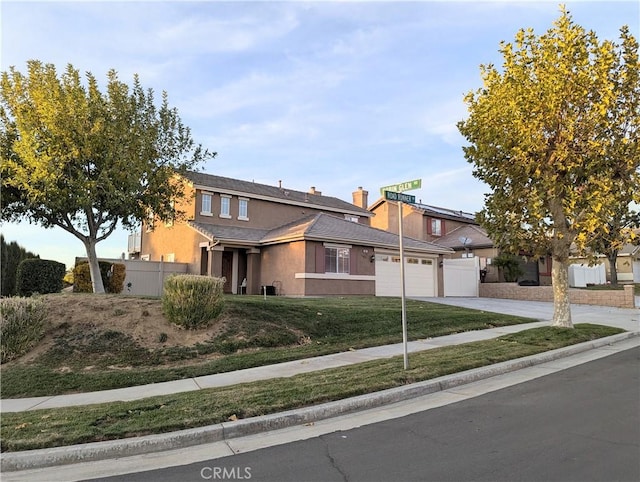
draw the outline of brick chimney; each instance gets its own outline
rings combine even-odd
[[[352,193],[353,199],[353,204],[366,210],[368,206],[368,191],[364,190],[360,185],[357,190]]]
[[[311,186],[308,192],[309,194],[318,195],[322,195],[322,193],[323,192],[316,190],[315,186]]]

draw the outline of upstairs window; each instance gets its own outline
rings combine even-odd
[[[204,215],[209,215],[209,217],[212,213],[212,195],[209,193],[202,193],[201,202],[201,214]]]
[[[349,274],[350,270],[350,248],[343,248],[325,247],[325,273],[336,273]]]
[[[440,219],[431,218],[431,234],[434,236],[442,236],[442,223]]]
[[[249,220],[248,215],[248,199],[246,198],[239,198],[238,211],[238,219],[241,220],[247,221]]]
[[[221,195],[220,217],[223,218],[229,218],[231,217],[230,212],[230,204],[231,196],[225,195]]]

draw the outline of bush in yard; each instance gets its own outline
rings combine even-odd
[[[32,259],[24,259],[18,266],[16,274],[16,291],[19,296],[30,296],[35,293],[44,294],[61,292],[63,285],[63,280],[66,270],[65,264],[52,260]]]
[[[113,263],[105,261],[98,261],[104,288],[106,293],[121,293],[123,289],[126,272],[126,268],[124,264],[120,263]],[[90,293],[94,292],[91,280],[90,271],[88,262],[84,261],[77,264],[73,271],[73,277],[74,281],[73,292]]]
[[[193,329],[207,326],[219,316],[223,308],[223,287],[226,279],[195,275],[173,275],[166,279],[162,299],[162,305],[165,316],[173,323],[189,329]]]
[[[11,297],[0,299],[0,363],[4,363],[20,356],[27,352],[30,348],[44,336],[44,328],[47,306],[38,298]]]
[[[493,259],[492,264],[502,270],[505,282],[513,282],[517,281],[518,277],[524,274],[524,272],[521,267],[518,257],[514,255],[503,253]]]

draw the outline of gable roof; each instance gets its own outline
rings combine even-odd
[[[264,246],[303,240],[335,242],[353,244],[361,244],[380,248],[397,249],[399,245],[399,235],[324,213],[318,213],[271,230],[235,227],[229,227],[188,221],[188,225],[213,241],[220,241],[228,244],[241,243],[245,245]],[[403,247],[411,251],[439,254],[450,254],[452,249],[436,244],[404,236],[403,241]]]
[[[405,205],[423,214],[424,215],[463,222],[465,223],[477,225],[475,218],[475,214],[462,211],[419,203],[406,203]],[[389,201],[383,198],[380,198],[368,208],[370,211],[374,211],[378,207],[386,202],[396,203],[393,201]]]
[[[485,230],[479,226],[475,225],[464,225],[458,227],[447,234],[438,239],[438,244],[457,250],[466,248],[460,238],[467,238],[469,241],[466,247],[473,249],[474,248],[482,248],[493,247],[494,244],[487,234]]]
[[[303,206],[335,212],[351,214],[366,217],[372,217],[373,213],[368,210],[334,197],[328,196],[268,185],[197,172],[187,171],[184,176],[198,189],[209,190],[225,194],[245,196],[286,204]]]

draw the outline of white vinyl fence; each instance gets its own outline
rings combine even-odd
[[[467,258],[443,259],[444,293],[444,297],[479,297],[480,272],[479,257]]]
[[[110,259],[100,258],[100,261],[105,261],[124,264],[126,269],[124,285],[122,293],[125,294],[149,296],[161,296],[163,292],[164,281],[169,276],[177,273],[182,274],[186,273],[188,264],[171,262],[157,261]],[[87,261],[87,258],[76,258],[76,264],[80,261]]]
[[[603,263],[592,266],[577,264],[573,264],[569,265],[569,283],[570,287],[585,287],[589,284],[597,285],[606,284],[606,271]]]

